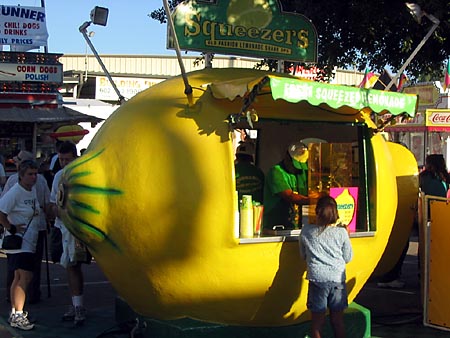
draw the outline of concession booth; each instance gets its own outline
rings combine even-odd
[[[57,130],[64,126],[74,126],[81,122],[89,122],[94,125],[102,121],[102,119],[82,113],[62,105],[62,98],[58,91],[63,79],[63,72],[62,65],[58,60],[62,54],[19,52],[13,52],[1,51],[0,56],[0,152],[4,158],[7,171],[15,171],[15,167],[11,160],[15,153],[23,149],[33,152],[37,158],[42,158],[55,151],[55,140],[60,139],[72,139],[83,136],[85,132],[76,128],[68,132],[62,133]]]
[[[306,306],[308,285],[305,261],[300,258],[298,242],[301,226],[296,229],[270,228],[268,232],[258,229],[261,209],[254,209],[250,198],[238,202],[236,187],[234,134],[247,133],[255,144],[254,162],[265,173],[283,158],[289,144],[302,140],[307,146],[309,153],[307,166],[308,194],[327,193],[337,198],[340,217],[345,219],[354,253],[353,259],[347,266],[346,283],[352,319],[352,337],[370,337],[370,321],[365,316],[358,330],[354,314],[365,312],[353,301],[371,275],[387,273],[397,261],[410,234],[418,190],[417,163],[412,153],[400,144],[386,141],[373,117],[387,115],[414,118],[417,108],[417,95],[338,85],[300,79],[285,73],[235,68],[221,69],[207,68],[165,80],[138,94],[118,108],[101,127],[84,154],[65,167],[61,180],[58,204],[60,216],[69,230],[85,243],[119,295],[117,308],[158,326],[177,324],[184,320],[193,329],[208,327],[217,332],[226,326],[245,335],[246,327],[259,328],[262,336],[265,328],[292,327],[308,321],[312,318]],[[257,55],[275,59],[314,62],[317,56],[317,33],[311,21],[302,15],[282,12],[278,0],[256,1],[183,1],[171,15],[181,48],[217,53]],[[304,222],[314,223],[314,198],[309,209],[301,210]]]

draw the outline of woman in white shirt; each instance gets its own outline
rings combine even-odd
[[[27,319],[27,312],[23,311],[26,298],[26,290],[33,276],[32,272],[38,234],[39,213],[40,208],[36,193],[35,185],[37,178],[38,167],[35,161],[28,160],[22,162],[19,166],[19,182],[14,185],[0,200],[0,222],[7,231],[6,235],[17,233],[23,237],[22,245],[20,249],[14,250],[5,250],[8,258],[8,265],[14,272],[14,279],[11,286],[10,295],[11,304],[12,308],[9,320],[11,326],[23,330],[31,330],[35,326]]]

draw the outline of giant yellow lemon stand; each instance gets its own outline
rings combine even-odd
[[[206,322],[245,327],[283,327],[308,321],[310,317],[306,308],[307,284],[305,278],[305,262],[300,259],[297,241],[280,239],[270,241],[244,242],[234,236],[235,186],[230,120],[248,108],[256,111],[260,120],[311,121],[362,123],[367,125],[370,136],[362,146],[367,148],[368,195],[364,197],[370,210],[364,235],[352,237],[354,258],[347,268],[349,302],[354,299],[375,268],[388,242],[397,209],[396,171],[390,149],[382,136],[372,131],[377,129],[369,117],[373,110],[366,107],[375,95],[364,89],[323,84],[296,79],[286,75],[246,69],[206,69],[188,74],[188,80],[193,89],[192,105],[188,104],[182,79],[178,77],[167,80],[139,94],[119,108],[104,124],[94,138],[84,155],[66,167],[60,188],[59,205],[62,218],[70,230],[90,248],[97,262],[122,298],[140,315],[161,320],[173,320],[188,317]],[[362,101],[364,106],[332,106],[325,97],[314,98],[315,86],[323,93],[354,91],[348,97]],[[414,115],[417,96],[390,93],[400,100],[410,100],[407,113]],[[284,96],[275,100],[277,84],[285,87]]]

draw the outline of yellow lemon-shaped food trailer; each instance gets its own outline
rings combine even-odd
[[[417,163],[407,148],[386,142],[371,119],[371,114],[415,114],[417,96],[325,84],[298,79],[288,75],[245,69],[205,69],[187,74],[193,96],[186,95],[183,79],[178,77],[167,80],[137,95],[113,113],[96,135],[84,155],[66,167],[60,186],[59,204],[61,216],[70,231],[87,244],[98,263],[117,291],[138,314],[163,320],[187,317],[206,321],[247,326],[278,326],[295,324],[310,319],[306,307],[307,285],[304,262],[299,256],[298,235],[265,234],[252,238],[239,238],[235,232],[237,206],[235,189],[233,131],[242,128],[257,131],[255,162],[265,171],[282,159],[288,144],[294,140],[313,138],[327,143],[309,145],[329,149],[323,152],[321,175],[310,175],[309,189],[326,191],[347,185],[358,189],[355,231],[350,234],[355,256],[347,268],[347,283],[350,303],[362,288],[382,256],[390,236],[396,214],[411,212],[399,209],[398,175],[411,183],[400,193],[417,195]],[[332,152],[344,144],[350,153]],[[348,160],[345,164],[334,167],[342,156]],[[335,171],[348,173],[341,180]]]

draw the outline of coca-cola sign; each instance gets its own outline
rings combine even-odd
[[[450,110],[438,109],[434,110],[427,110],[426,113],[427,116],[426,123],[427,126],[449,126],[450,128]]]

